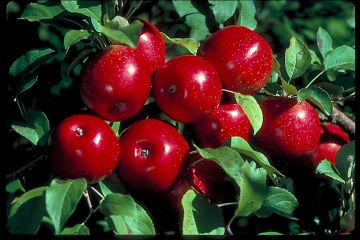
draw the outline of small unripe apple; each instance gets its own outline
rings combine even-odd
[[[184,161],[189,149],[188,145],[184,138],[177,132],[177,130],[168,124],[159,120],[151,119],[146,119],[133,124],[122,133],[120,137],[120,146],[122,150],[120,155],[120,159],[117,168],[117,174],[120,179],[129,186],[134,189],[142,191],[154,192],[158,193],[166,191],[177,179],[184,167]]]
[[[120,149],[118,139],[113,131],[103,120],[91,115],[79,114],[64,119],[55,130],[52,136],[51,151],[51,160],[56,174],[61,178],[65,179],[86,178],[89,183],[96,182],[112,173],[118,162],[120,153]]]
[[[113,45],[90,57],[82,73],[81,80],[81,95],[83,100],[86,105],[104,119],[111,121],[120,121],[125,120],[133,116],[140,111],[150,94],[151,83],[150,74],[146,69],[144,64],[135,53],[133,49],[127,46],[121,45]]]

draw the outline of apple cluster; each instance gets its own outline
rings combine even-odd
[[[269,44],[264,38],[254,31],[242,26],[228,26],[212,34],[201,47],[198,56],[192,55],[178,56],[165,62],[165,45],[159,30],[147,20],[139,19],[144,25],[135,49],[124,45],[113,45],[102,50],[89,58],[81,76],[80,93],[83,101],[93,114],[80,114],[71,116],[61,122],[52,135],[52,161],[56,174],[63,179],[85,177],[89,183],[97,182],[115,171],[121,181],[131,188],[140,191],[173,194],[180,189],[193,188],[215,202],[221,202],[221,191],[225,174],[219,166],[211,160],[197,161],[200,157],[196,154],[189,153],[189,143],[173,126],[159,119],[149,118],[135,121],[117,137],[109,125],[105,121],[124,121],[130,119],[140,112],[150,96],[154,98],[157,105],[167,116],[176,121],[191,126],[201,147],[215,148],[221,146],[229,137],[238,136],[248,141],[253,140],[257,147],[272,159],[297,159],[306,157],[307,161],[315,164],[325,158],[335,163],[334,155],[342,144],[349,141],[348,135],[336,126],[330,124],[321,126],[317,112],[309,103],[292,98],[280,97],[272,97],[264,99],[260,103],[264,119],[262,127],[255,137],[249,120],[241,106],[232,100],[224,100],[223,89],[244,94],[255,94],[266,84],[272,72],[273,58],[272,50]]]

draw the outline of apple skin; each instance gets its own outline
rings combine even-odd
[[[254,31],[245,27],[232,25],[221,29],[211,35],[205,42],[200,51],[200,56],[206,59],[214,66],[220,77],[224,88],[230,90],[244,94],[253,94],[259,91],[264,86],[265,86],[272,72],[273,58],[272,50],[269,44],[264,38]]]
[[[256,144],[266,153],[272,158],[285,160],[292,159],[306,155],[314,151],[319,142],[321,129],[320,125],[320,121],[316,111],[309,103],[292,98],[280,97],[269,97],[259,103],[263,113],[263,123],[261,128],[255,137]]]
[[[184,161],[189,149],[188,145],[184,138],[177,132],[175,128],[164,122],[153,119],[146,119],[135,123],[125,130],[120,137],[120,146],[122,150],[120,155],[120,159],[117,168],[117,174],[120,179],[130,187],[137,190],[160,193],[166,191],[173,184],[184,169]]]
[[[156,72],[153,84],[153,94],[161,110],[170,117],[177,121],[185,123],[191,123],[199,120],[209,114],[220,104],[222,93],[222,89],[221,82],[215,70],[209,62],[197,56],[184,55],[176,57],[167,62]]]
[[[67,179],[84,178],[90,183],[96,182],[111,174],[118,162],[120,154],[120,148],[118,139],[112,129],[101,119],[94,116],[82,114],[77,114],[64,119],[55,130],[52,136],[51,149],[51,159],[55,172],[60,178]]]
[[[212,112],[212,113],[193,125],[194,129],[202,147],[213,148],[219,147],[221,145],[229,138],[234,136],[238,136],[248,141],[252,132],[252,128],[249,120],[242,108],[239,104],[235,103],[230,103],[226,104],[222,104]]]
[[[341,146],[349,142],[349,138],[348,134],[341,129],[338,125],[330,123],[321,124],[321,132],[320,141],[314,152],[308,157],[311,163],[311,169],[315,169],[318,164],[323,160],[326,159],[334,165],[336,164],[336,155],[339,150]]]
[[[188,182],[196,192],[203,194],[213,202],[216,203],[221,203],[224,197],[224,191],[225,173],[218,164],[211,160],[202,160],[194,165],[189,167],[186,177]]]
[[[90,57],[82,73],[81,80],[80,90],[83,101],[86,105],[104,119],[111,121],[123,121],[133,116],[140,111],[150,94],[151,84],[151,79],[149,74],[141,60],[136,55],[134,50],[127,46],[121,45],[113,45]]]
[[[137,46],[135,50],[136,54],[144,61],[146,67],[151,74],[153,73],[165,63],[165,44],[162,37],[160,32],[152,23],[144,19],[136,18],[144,24],[142,31],[139,38]]]

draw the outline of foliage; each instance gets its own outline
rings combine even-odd
[[[71,114],[83,111],[84,105],[79,97],[78,86],[79,75],[89,55],[112,44],[124,44],[132,47],[136,46],[141,24],[131,17],[147,18],[161,29],[167,52],[167,59],[186,54],[196,55],[200,46],[211,33],[232,24],[242,25],[255,30],[269,41],[275,55],[272,75],[266,87],[254,95],[233,94],[235,101],[242,106],[251,123],[255,135],[262,126],[263,116],[258,101],[266,95],[289,96],[312,103],[326,121],[331,120],[334,105],[354,121],[354,103],[351,98],[355,88],[355,8],[350,2],[340,1],[329,3],[321,1],[308,2],[296,1],[178,1],[114,1],[59,0],[55,1],[20,2],[10,1],[6,7],[8,28],[17,33],[12,46],[21,45],[20,49],[14,51],[8,64],[8,103],[7,111],[8,147],[13,154],[7,160],[12,165],[8,170],[18,169],[32,161],[31,156],[48,155],[50,133],[60,121]],[[12,174],[7,178],[7,228],[11,234],[33,234],[49,232],[58,235],[86,235],[111,231],[116,235],[132,234],[147,235],[174,233],[201,235],[255,234],[259,235],[334,234],[353,231],[355,188],[354,184],[355,146],[354,140],[343,146],[338,153],[336,167],[325,159],[318,165],[315,171],[308,175],[294,174],[281,171],[254,145],[239,137],[232,137],[221,147],[213,149],[194,147],[203,159],[209,159],[217,163],[225,172],[230,183],[226,191],[236,193],[226,195],[227,202],[216,204],[192,190],[186,192],[181,200],[182,219],[168,228],[162,228],[160,218],[152,215],[147,201],[132,193],[113,175],[97,184],[89,185],[84,179],[64,180],[56,179],[43,160],[28,173]],[[130,124],[126,122],[109,122],[117,136]],[[165,116],[164,120],[172,122],[182,133],[185,126]],[[149,99],[145,107],[150,107],[153,102]]]

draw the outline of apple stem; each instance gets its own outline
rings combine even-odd
[[[100,200],[104,199],[104,196],[95,188],[91,186],[90,185],[90,189],[97,195],[102,199]]]
[[[83,194],[86,200],[87,204],[89,208],[89,213],[85,219],[82,223],[83,224],[85,224],[90,218],[93,214],[94,213],[99,209],[99,206],[98,206],[94,209],[91,202],[89,194],[87,189],[86,189]]]
[[[226,226],[226,230],[230,236],[234,235],[232,231],[230,225],[231,227],[232,222],[235,220],[236,216],[234,215],[230,220],[228,224]]]
[[[189,154],[190,155],[192,155],[198,153],[198,151],[196,150],[192,150],[194,151],[190,151]]]
[[[217,204],[218,207],[232,206],[237,205],[239,204],[236,202],[229,202],[227,203]]]
[[[307,88],[319,77],[327,70],[325,69],[323,70],[317,75],[307,84],[305,88]]]
[[[237,94],[237,92],[231,91],[232,90],[222,89],[222,91],[234,94]]]

